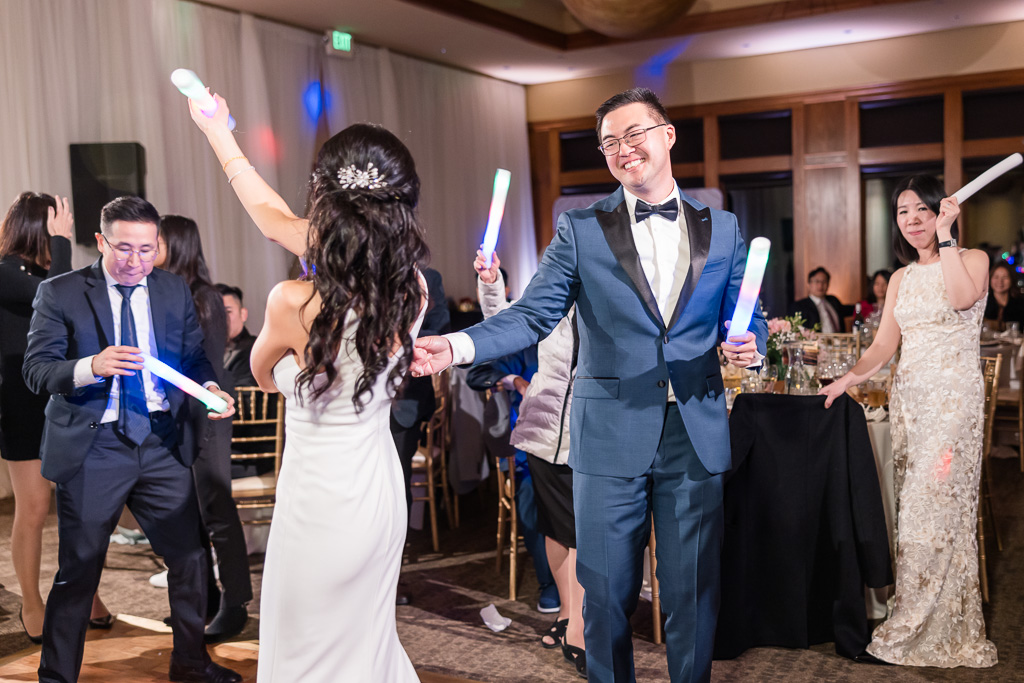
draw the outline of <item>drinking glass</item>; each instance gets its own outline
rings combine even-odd
[[[761,366],[760,378],[763,384],[764,392],[767,393],[775,393],[776,383],[778,379],[778,368],[774,365],[766,365]]]

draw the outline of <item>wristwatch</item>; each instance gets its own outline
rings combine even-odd
[[[956,248],[958,244],[956,238],[952,238],[945,241],[938,242],[938,247],[939,249],[947,247],[951,247]]]

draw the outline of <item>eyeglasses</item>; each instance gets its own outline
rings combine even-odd
[[[666,123],[662,123],[654,126],[634,131],[620,138],[610,138],[597,147],[606,156],[616,155],[620,149],[620,143],[625,142],[629,147],[634,148],[643,143],[646,139],[648,131],[660,127],[670,125]]]
[[[127,261],[131,258],[132,254],[136,254],[141,262],[150,262],[154,261],[159,252],[159,248],[145,247],[138,249],[133,249],[125,245],[112,245],[106,236],[100,233],[106,243],[112,250],[116,261],[122,262]]]

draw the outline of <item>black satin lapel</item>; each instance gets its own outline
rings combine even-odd
[[[686,226],[690,251],[690,267],[670,322],[668,329],[672,329],[691,297],[701,276],[708,257],[712,232],[712,222],[709,208],[698,211],[686,201],[682,201],[683,216],[686,221]]]
[[[104,347],[115,344],[112,311],[106,286],[106,281],[101,270],[102,264],[98,261],[93,267],[87,282],[87,287],[85,295],[92,308],[98,324],[105,338],[100,342]]]
[[[617,260],[629,277],[639,295],[658,324],[664,329],[664,323],[651,287],[642,268],[631,230],[631,223],[626,202],[622,201],[612,212],[596,210],[595,215],[610,248]]]

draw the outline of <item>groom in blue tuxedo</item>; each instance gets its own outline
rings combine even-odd
[[[642,581],[643,554],[653,519],[671,681],[709,681],[719,599],[723,475],[731,466],[728,424],[717,347],[720,341],[730,363],[742,367],[756,365],[765,352],[766,322],[758,309],[747,333],[726,343],[727,322],[737,302],[747,251],[732,214],[710,208],[681,193],[672,176],[670,150],[676,141],[674,128],[654,92],[639,87],[614,96],[597,109],[597,132],[610,170],[623,187],[590,207],[561,214],[556,233],[523,297],[509,309],[461,333],[418,340],[413,373],[436,372],[450,363],[478,363],[508,354],[543,339],[575,303],[578,311],[579,351],[572,406],[570,465],[573,469],[578,548],[577,575],[585,590],[585,646],[590,681],[635,681],[629,618],[636,606]]]

